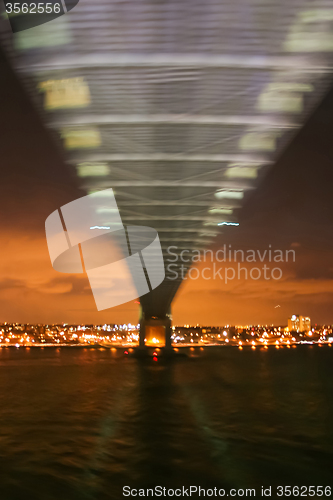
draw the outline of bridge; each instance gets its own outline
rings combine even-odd
[[[32,29],[13,34],[5,13],[1,19],[1,44],[54,139],[63,151],[69,168],[87,194],[108,188],[113,188],[123,224],[148,226],[157,229],[165,257],[168,247],[203,250],[209,246],[227,223],[237,224],[237,212],[271,166],[287,146],[330,87],[333,64],[333,6],[324,0],[275,0],[268,2],[256,0],[197,1],[191,0],[137,0],[133,1],[81,0],[73,10],[53,21]],[[181,282],[181,276],[174,280],[167,268],[163,284],[141,298],[140,343],[143,347],[148,327],[164,327],[166,346],[170,348],[171,304]]]

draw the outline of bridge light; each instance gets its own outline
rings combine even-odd
[[[250,131],[243,136],[239,141],[238,145],[240,149],[246,151],[251,150],[274,151],[276,146],[276,139],[280,136],[280,132],[266,132]]]
[[[229,178],[244,178],[253,179],[257,177],[257,168],[255,167],[248,167],[236,166],[234,167],[229,167],[226,171],[225,176]]]
[[[77,167],[77,172],[79,177],[86,177],[101,176],[105,176],[109,175],[110,171],[110,167],[106,164],[81,163]]]
[[[224,208],[220,207],[222,208],[212,208],[207,211],[211,214],[218,214],[231,215],[233,212],[233,210],[228,208]]]
[[[47,110],[62,109],[71,108],[86,107],[91,103],[89,87],[83,77],[76,77],[74,78],[70,78],[64,79],[43,81],[39,83],[38,87],[45,95],[44,108]]]
[[[243,199],[244,195],[243,190],[227,190],[223,189],[215,192],[215,197],[218,199]]]
[[[71,150],[71,149],[90,148],[96,148],[100,146],[102,142],[100,133],[98,129],[94,128],[90,128],[88,129],[63,129],[61,132],[61,136],[64,140],[65,148]]]
[[[224,226],[222,225],[231,226],[239,226],[239,223],[231,222],[221,222],[216,225],[220,226]]]

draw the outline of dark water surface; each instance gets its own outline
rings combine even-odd
[[[97,499],[121,499],[123,485],[136,487],[199,485],[203,487],[250,488],[260,489],[261,485],[328,485],[333,483],[333,346],[299,346],[292,348],[260,350],[215,347],[187,352],[190,357],[177,359],[172,362],[143,362],[106,349],[64,348],[5,348],[0,350],[0,500]]]

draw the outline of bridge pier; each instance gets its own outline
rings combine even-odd
[[[139,347],[143,349],[147,346],[162,347],[166,350],[170,351],[172,350],[171,339],[172,332],[171,323],[171,314],[170,312],[160,317],[148,315],[142,311],[140,321],[139,343]]]

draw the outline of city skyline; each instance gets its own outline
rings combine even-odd
[[[312,344],[332,346],[333,339],[332,332],[332,325],[310,325],[310,318],[297,317],[294,315],[288,322],[288,327],[282,326],[255,325],[239,326],[228,325],[220,326],[187,325],[181,326],[174,325],[170,334],[173,347],[197,347],[212,346],[264,348],[273,347],[289,347],[301,344]],[[49,347],[53,346],[64,347],[114,347],[139,347],[140,325],[126,324],[121,325],[109,324],[100,325],[54,324],[22,324],[0,323],[0,347]],[[145,334],[145,346],[150,347],[165,347],[164,333],[159,328],[153,328]]]

